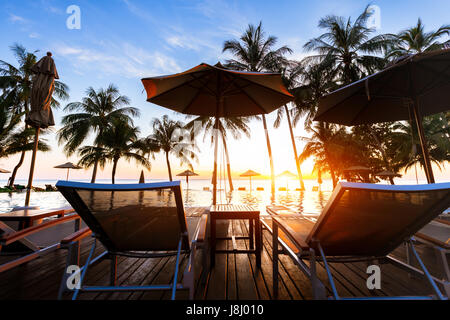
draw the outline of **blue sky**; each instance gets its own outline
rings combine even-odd
[[[319,19],[328,14],[357,17],[369,2],[351,0],[331,1],[243,1],[149,1],[127,0],[90,1],[24,0],[1,0],[0,5],[0,28],[2,32],[0,48],[0,59],[15,63],[9,48],[16,41],[31,51],[40,50],[39,57],[49,50],[53,53],[60,77],[70,88],[70,101],[79,101],[88,86],[96,88],[105,87],[110,83],[116,84],[122,93],[131,98],[132,105],[140,109],[142,114],[136,121],[144,136],[150,133],[150,119],[166,114],[184,121],[184,118],[170,111],[146,102],[140,78],[177,72],[194,66],[202,62],[215,63],[229,57],[221,51],[223,41],[239,37],[249,23],[257,24],[261,20],[266,34],[277,36],[279,45],[288,45],[294,50],[293,59],[301,59],[305,54],[302,48],[304,42],[322,33],[317,27]],[[386,1],[370,1],[381,9],[381,33],[395,33],[415,24],[419,15],[429,31],[449,23],[450,2],[446,0],[417,1]],[[234,169],[238,172],[252,168],[265,173],[269,171],[264,139],[261,123],[256,122],[251,125],[253,135],[251,141],[244,139],[236,143],[230,143],[231,161],[237,163]],[[275,162],[280,171],[287,169],[295,172],[295,165],[290,160],[292,151],[290,145],[285,145],[288,132],[285,126],[277,130],[270,128],[274,146]],[[53,133],[47,136],[53,148],[51,153],[39,154],[41,170],[36,171],[37,178],[54,178],[64,174],[51,167],[66,160],[55,140]],[[67,15],[66,10],[69,5],[78,5],[81,10],[81,30],[69,30],[66,26]],[[196,168],[206,174],[211,168],[212,157],[209,145],[205,145]],[[138,174],[139,168],[122,161],[119,166],[118,178],[126,178]],[[151,176],[159,178],[167,175],[163,158],[158,157],[153,163]],[[17,157],[0,160],[0,165],[11,169],[17,161]],[[90,171],[74,172],[74,178],[89,177]],[[19,172],[19,177],[27,177],[27,161]],[[56,109],[57,130],[63,112]],[[106,178],[110,175],[108,166],[100,176]],[[312,164],[306,162],[304,171],[309,174]],[[246,160],[241,157],[244,153],[256,155]],[[298,127],[295,134],[304,135],[302,128]],[[440,177],[450,178],[447,169]],[[175,172],[181,167],[174,159]],[[273,121],[275,115],[269,115],[269,121]],[[76,161],[75,156],[68,160]],[[41,161],[45,158],[52,161]]]

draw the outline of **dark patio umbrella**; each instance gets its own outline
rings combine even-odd
[[[54,167],[54,168],[67,169],[67,173],[66,180],[68,180],[69,174],[69,170],[72,169],[76,169],[74,170],[81,169],[83,168],[79,166],[72,163],[72,162],[68,162],[63,164],[55,166]]]
[[[189,180],[189,176],[198,176],[198,174],[190,170],[186,170],[182,172],[176,175],[179,176],[185,176],[186,178],[186,182],[188,186]]]
[[[281,75],[277,73],[263,73],[227,70],[219,63],[214,66],[203,63],[184,72],[173,75],[141,79],[147,93],[147,101],[186,114],[216,117],[215,128],[215,141],[213,183],[213,204],[216,204],[217,178],[217,171],[218,121],[220,117],[252,116],[253,115],[270,113],[293,99],[292,95],[288,92],[282,82]]]
[[[139,181],[140,185],[142,183],[145,183],[144,171],[142,169],[141,171]]]
[[[33,153],[31,162],[26,195],[25,206],[29,205],[30,198],[37,150],[38,150],[39,136],[40,129],[55,125],[51,105],[52,96],[54,89],[54,80],[59,78],[54,61],[51,57],[51,53],[47,51],[47,55],[41,59],[33,66],[31,70],[35,74],[32,81],[31,100],[30,98],[31,109],[26,118],[26,123],[36,129]]]
[[[261,174],[259,173],[258,173],[252,170],[249,170],[240,175],[242,177],[249,177],[250,181],[250,191],[252,190],[252,186],[251,181],[252,176],[258,176]]]
[[[383,70],[325,96],[320,100],[318,112],[314,120],[341,124],[349,126],[403,120],[414,120],[417,126],[424,159],[427,178],[429,183],[434,183],[434,178],[422,124],[422,117],[433,114],[450,110],[450,49],[445,49],[403,57]]]

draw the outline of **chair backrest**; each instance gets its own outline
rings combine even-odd
[[[313,245],[313,240],[319,241],[326,254],[340,256],[350,255],[365,256],[385,256],[396,248],[406,239],[413,235],[450,206],[450,183],[445,183],[422,185],[399,185],[395,186],[358,183],[340,182],[336,188],[306,240],[308,244]]]
[[[60,181],[55,185],[105,247],[112,252],[139,251],[169,251],[176,250],[182,234],[186,234],[183,249],[189,249],[189,240],[187,234],[187,227],[182,198],[180,182],[169,182],[138,184],[95,184],[64,181]]]

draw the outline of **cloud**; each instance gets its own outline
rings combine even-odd
[[[28,22],[28,20],[20,16],[14,14],[10,14],[9,17],[9,21],[13,22],[14,23],[23,23],[21,24]]]
[[[71,46],[63,43],[55,45],[55,53],[71,61],[74,67],[74,72],[85,74],[94,71],[98,74],[111,75],[119,75],[128,78],[132,78],[173,73],[182,71],[175,59],[161,52],[156,51],[150,52],[142,48],[137,47],[129,43],[119,45],[111,43],[104,43],[102,48],[94,49],[90,48]]]
[[[40,34],[36,33],[37,32],[33,32],[29,34],[29,38],[36,39],[40,38]]]

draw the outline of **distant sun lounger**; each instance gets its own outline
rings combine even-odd
[[[276,298],[278,293],[278,266],[279,244],[284,252],[288,254],[310,280],[313,288],[313,294],[316,299],[326,298],[325,286],[316,275],[316,261],[322,261],[332,290],[332,299],[353,299],[339,296],[328,262],[377,261],[384,263],[388,262],[412,273],[418,274],[426,279],[434,292],[434,297],[430,296],[414,297],[421,299],[446,299],[436,283],[446,286],[446,282],[431,275],[420,258],[414,247],[413,235],[427,225],[450,205],[450,183],[407,186],[394,186],[358,183],[340,182],[316,222],[298,214],[277,214],[277,210],[267,208],[267,213],[272,214],[271,218],[262,218],[263,225],[273,235],[273,291]],[[408,243],[411,254],[419,264],[421,271],[391,256],[390,253],[406,241]],[[409,299],[413,297],[392,297],[398,299]],[[308,265],[304,260],[310,260]]]
[[[119,185],[82,183],[66,181],[58,181],[57,188],[77,212],[91,230],[95,238],[88,258],[80,272],[79,289],[74,289],[72,300],[76,299],[81,292],[94,292],[170,290],[172,301],[176,296],[176,290],[189,290],[189,298],[193,300],[195,275],[194,269],[195,255],[198,249],[204,246],[207,218],[206,213],[199,217],[190,217],[186,218],[182,198],[180,181],[142,184],[125,184]],[[154,258],[176,256],[172,283],[167,284],[132,286],[117,286],[117,256],[122,256],[138,258]],[[110,259],[110,267],[111,273],[109,286],[91,286],[85,285],[87,271],[90,265],[104,257]],[[188,254],[189,258],[184,273],[182,283],[178,281],[182,254]],[[99,256],[93,257],[97,240],[101,242],[106,251]]]
[[[279,189],[277,190],[282,191],[287,191],[286,187],[279,187]]]
[[[239,186],[238,191],[246,191],[246,187],[240,187]]]
[[[259,191],[264,191],[264,188],[262,187],[257,187],[256,190]]]
[[[210,191],[210,188],[208,187],[203,187],[203,191]]]

